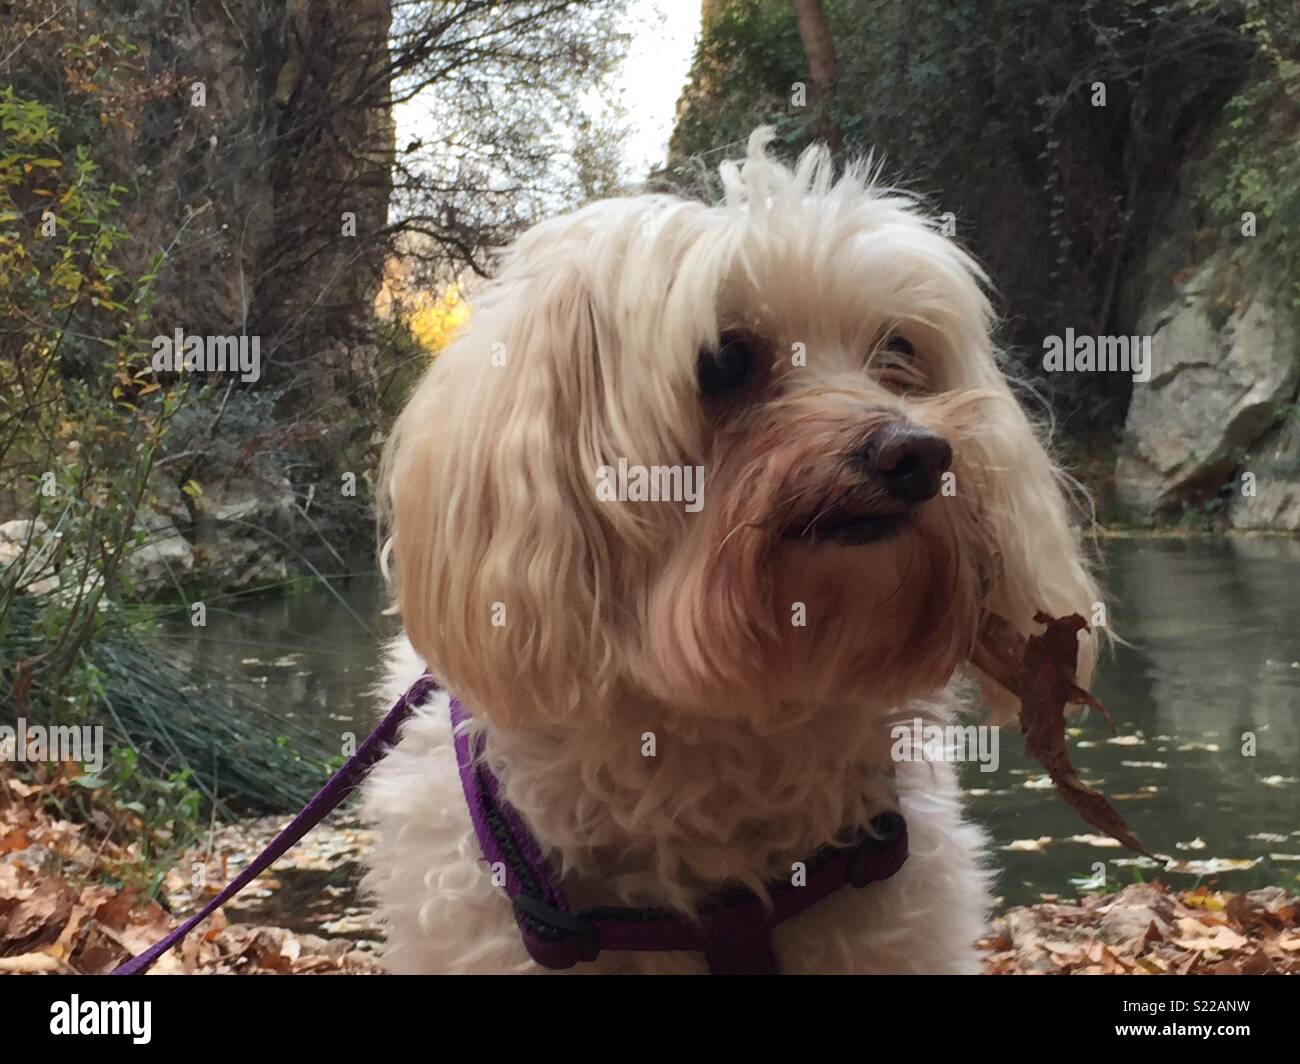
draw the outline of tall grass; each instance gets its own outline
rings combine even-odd
[[[323,781],[338,753],[320,733],[239,692],[229,676],[195,663],[175,664],[127,607],[109,606],[121,623],[103,623],[96,638],[82,646],[80,670],[95,677],[95,697],[67,696],[67,715],[56,705],[33,700],[21,709],[32,723],[65,724],[71,720],[105,727],[106,744],[134,747],[141,764],[160,778],[185,770],[206,804],[224,815],[288,811],[301,805]],[[20,711],[15,694],[20,688],[17,663],[38,654],[45,641],[40,619],[43,603],[29,595],[15,599],[5,631],[0,634],[0,718],[12,725]]]

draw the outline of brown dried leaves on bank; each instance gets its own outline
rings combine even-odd
[[[1234,894],[1201,889],[1176,893],[1157,883],[1133,885],[1108,896],[1090,896],[1077,903],[1045,902],[1035,906],[1013,908],[995,922],[995,933],[982,942],[985,974],[1190,974],[1213,975],[1250,974],[1300,974],[1300,899],[1277,886]]]
[[[0,974],[104,974],[161,938],[181,921],[135,888],[115,888],[98,881],[142,860],[134,848],[91,837],[86,827],[50,816],[41,803],[41,787],[0,774]],[[376,974],[379,970],[372,958],[345,939],[327,939],[280,928],[230,924],[220,912],[157,962],[153,971],[162,974]]]

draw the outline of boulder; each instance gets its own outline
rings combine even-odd
[[[59,576],[49,561],[53,545],[49,542],[48,527],[40,518],[31,520],[15,519],[0,524],[0,569],[8,569],[11,565],[19,564],[23,567],[18,577],[18,589],[30,595],[44,595],[55,591],[59,585]]]
[[[1196,505],[1212,498],[1237,471],[1249,451],[1271,430],[1295,395],[1300,372],[1295,322],[1276,281],[1276,271],[1244,262],[1228,248],[1218,248],[1192,270],[1167,303],[1149,305],[1139,317],[1139,332],[1152,335],[1152,373],[1149,382],[1134,384],[1116,471],[1116,497],[1129,516],[1147,524],[1178,514],[1185,504]]]
[[[223,590],[242,590],[283,583],[288,575],[284,538],[292,533],[296,510],[294,490],[288,479],[282,477],[234,479],[207,484],[195,501],[196,518],[196,561],[205,582]]]
[[[136,510],[136,538],[123,564],[136,593],[147,594],[166,591],[175,588],[194,571],[195,563],[194,548],[177,527],[187,524],[188,513],[180,490],[169,480],[158,477],[152,485],[153,499]]]
[[[1300,532],[1300,410],[1293,408],[1289,416],[1280,427],[1267,435],[1247,457],[1241,471],[1254,473],[1253,495],[1241,490],[1235,492],[1229,511],[1229,524],[1236,529]]]

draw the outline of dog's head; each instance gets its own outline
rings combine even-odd
[[[863,166],[834,181],[827,155],[811,149],[792,171],[766,158],[760,130],[743,165],[723,165],[724,201],[712,207],[661,195],[609,200],[538,226],[518,241],[493,284],[475,299],[471,325],[435,362],[399,419],[384,463],[398,601],[407,634],[438,677],[475,709],[504,724],[557,720],[628,695],[652,698],[689,713],[746,719],[763,728],[812,705],[890,705],[941,687],[970,656],[983,614],[991,609],[1029,633],[1035,611],[1087,614],[1097,593],[1075,547],[1055,469],[995,363],[980,269],[901,196],[875,187]],[[1085,635],[1080,670],[1085,682],[1093,651]]]

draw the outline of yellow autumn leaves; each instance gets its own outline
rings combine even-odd
[[[458,287],[454,285],[447,288],[440,297],[429,293],[420,293],[415,307],[407,318],[407,324],[414,338],[433,355],[447,346],[468,320],[470,315],[470,307],[462,298]]]
[[[463,297],[458,283],[449,284],[440,293],[417,287],[412,281],[406,264],[399,259],[393,258],[385,270],[384,281],[375,300],[375,309],[380,316],[404,324],[416,342],[433,357],[451,342],[468,321],[471,308]]]

